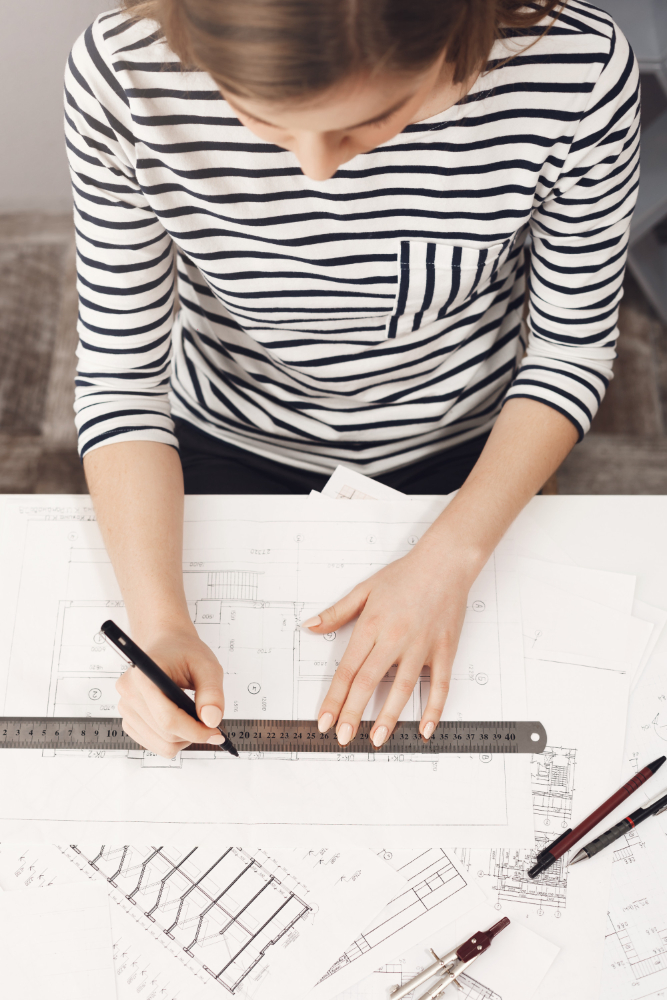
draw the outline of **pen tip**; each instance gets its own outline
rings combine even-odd
[[[585,850],[581,849],[569,862],[568,867],[573,865],[583,860],[588,857],[588,855]]]
[[[667,759],[667,757],[663,755],[650,764],[648,766],[650,770],[654,773],[664,764]]]
[[[239,753],[236,748],[232,745],[231,744],[226,748],[231,755],[237,758],[239,757]]]

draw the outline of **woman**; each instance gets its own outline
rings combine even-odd
[[[550,0],[523,9],[517,0],[126,0],[124,9],[102,15],[76,44],[67,69],[67,137],[74,184],[81,304],[77,419],[88,482],[137,641],[184,687],[194,688],[201,725],[173,707],[135,670],[119,681],[124,728],[141,744],[168,757],[190,742],[214,741],[224,706],[221,667],[195,632],[186,608],[181,573],[183,492],[295,493],[318,489],[340,461],[409,493],[460,493],[412,550],[305,625],[320,635],[360,617],[318,716],[322,732],[334,725],[341,745],[352,739],[371,693],[393,663],[397,677],[370,734],[376,746],[386,741],[424,665],[431,670],[430,696],[419,729],[428,740],[441,715],[470,585],[513,519],[587,430],[611,376],[628,231],[638,173],[638,77],[630,47],[607,15],[578,0],[563,10]],[[529,322],[523,324],[525,237],[532,237]]]

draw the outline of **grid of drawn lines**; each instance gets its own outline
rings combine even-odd
[[[288,889],[279,876],[283,869],[270,870],[258,859],[242,849],[230,847],[217,854],[208,854],[198,847],[186,852],[164,847],[142,848],[124,846],[112,848],[101,847],[96,855],[89,857],[78,848],[74,848],[93,869],[106,877],[110,885],[122,892],[129,902],[139,907],[148,920],[158,925],[167,936],[229,992],[233,994],[264,958],[267,952],[312,910],[293,889]]]

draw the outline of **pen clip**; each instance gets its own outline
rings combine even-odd
[[[102,632],[105,640],[110,647],[124,660],[131,666],[135,666],[133,662],[127,654],[123,650],[117,642],[112,639],[104,632]]]
[[[654,813],[654,815],[657,815],[664,811],[667,807],[667,791],[663,790],[660,794],[656,796],[651,800],[643,807],[645,810],[649,810],[658,803],[659,803],[661,799],[665,799],[665,803],[658,809]]]

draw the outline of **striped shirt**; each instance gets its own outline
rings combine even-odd
[[[257,137],[241,124],[206,72],[184,72],[151,21],[134,21],[118,9],[100,16],[74,45],[66,75],[66,133],[74,190],[80,306],[76,415],[81,452],[118,441],[147,440],[175,445],[172,414],[210,435],[278,461],[326,474],[341,461],[373,476],[408,464],[490,430],[505,398],[528,397],[559,410],[585,435],[611,377],[629,225],[638,185],[639,100],[637,67],[628,43],[608,15],[580,0],[573,0],[542,38],[539,27],[496,43],[487,66],[463,101],[345,163],[329,181],[313,181],[302,174],[295,155]],[[529,320],[522,320],[525,291],[525,239],[531,234]]]

